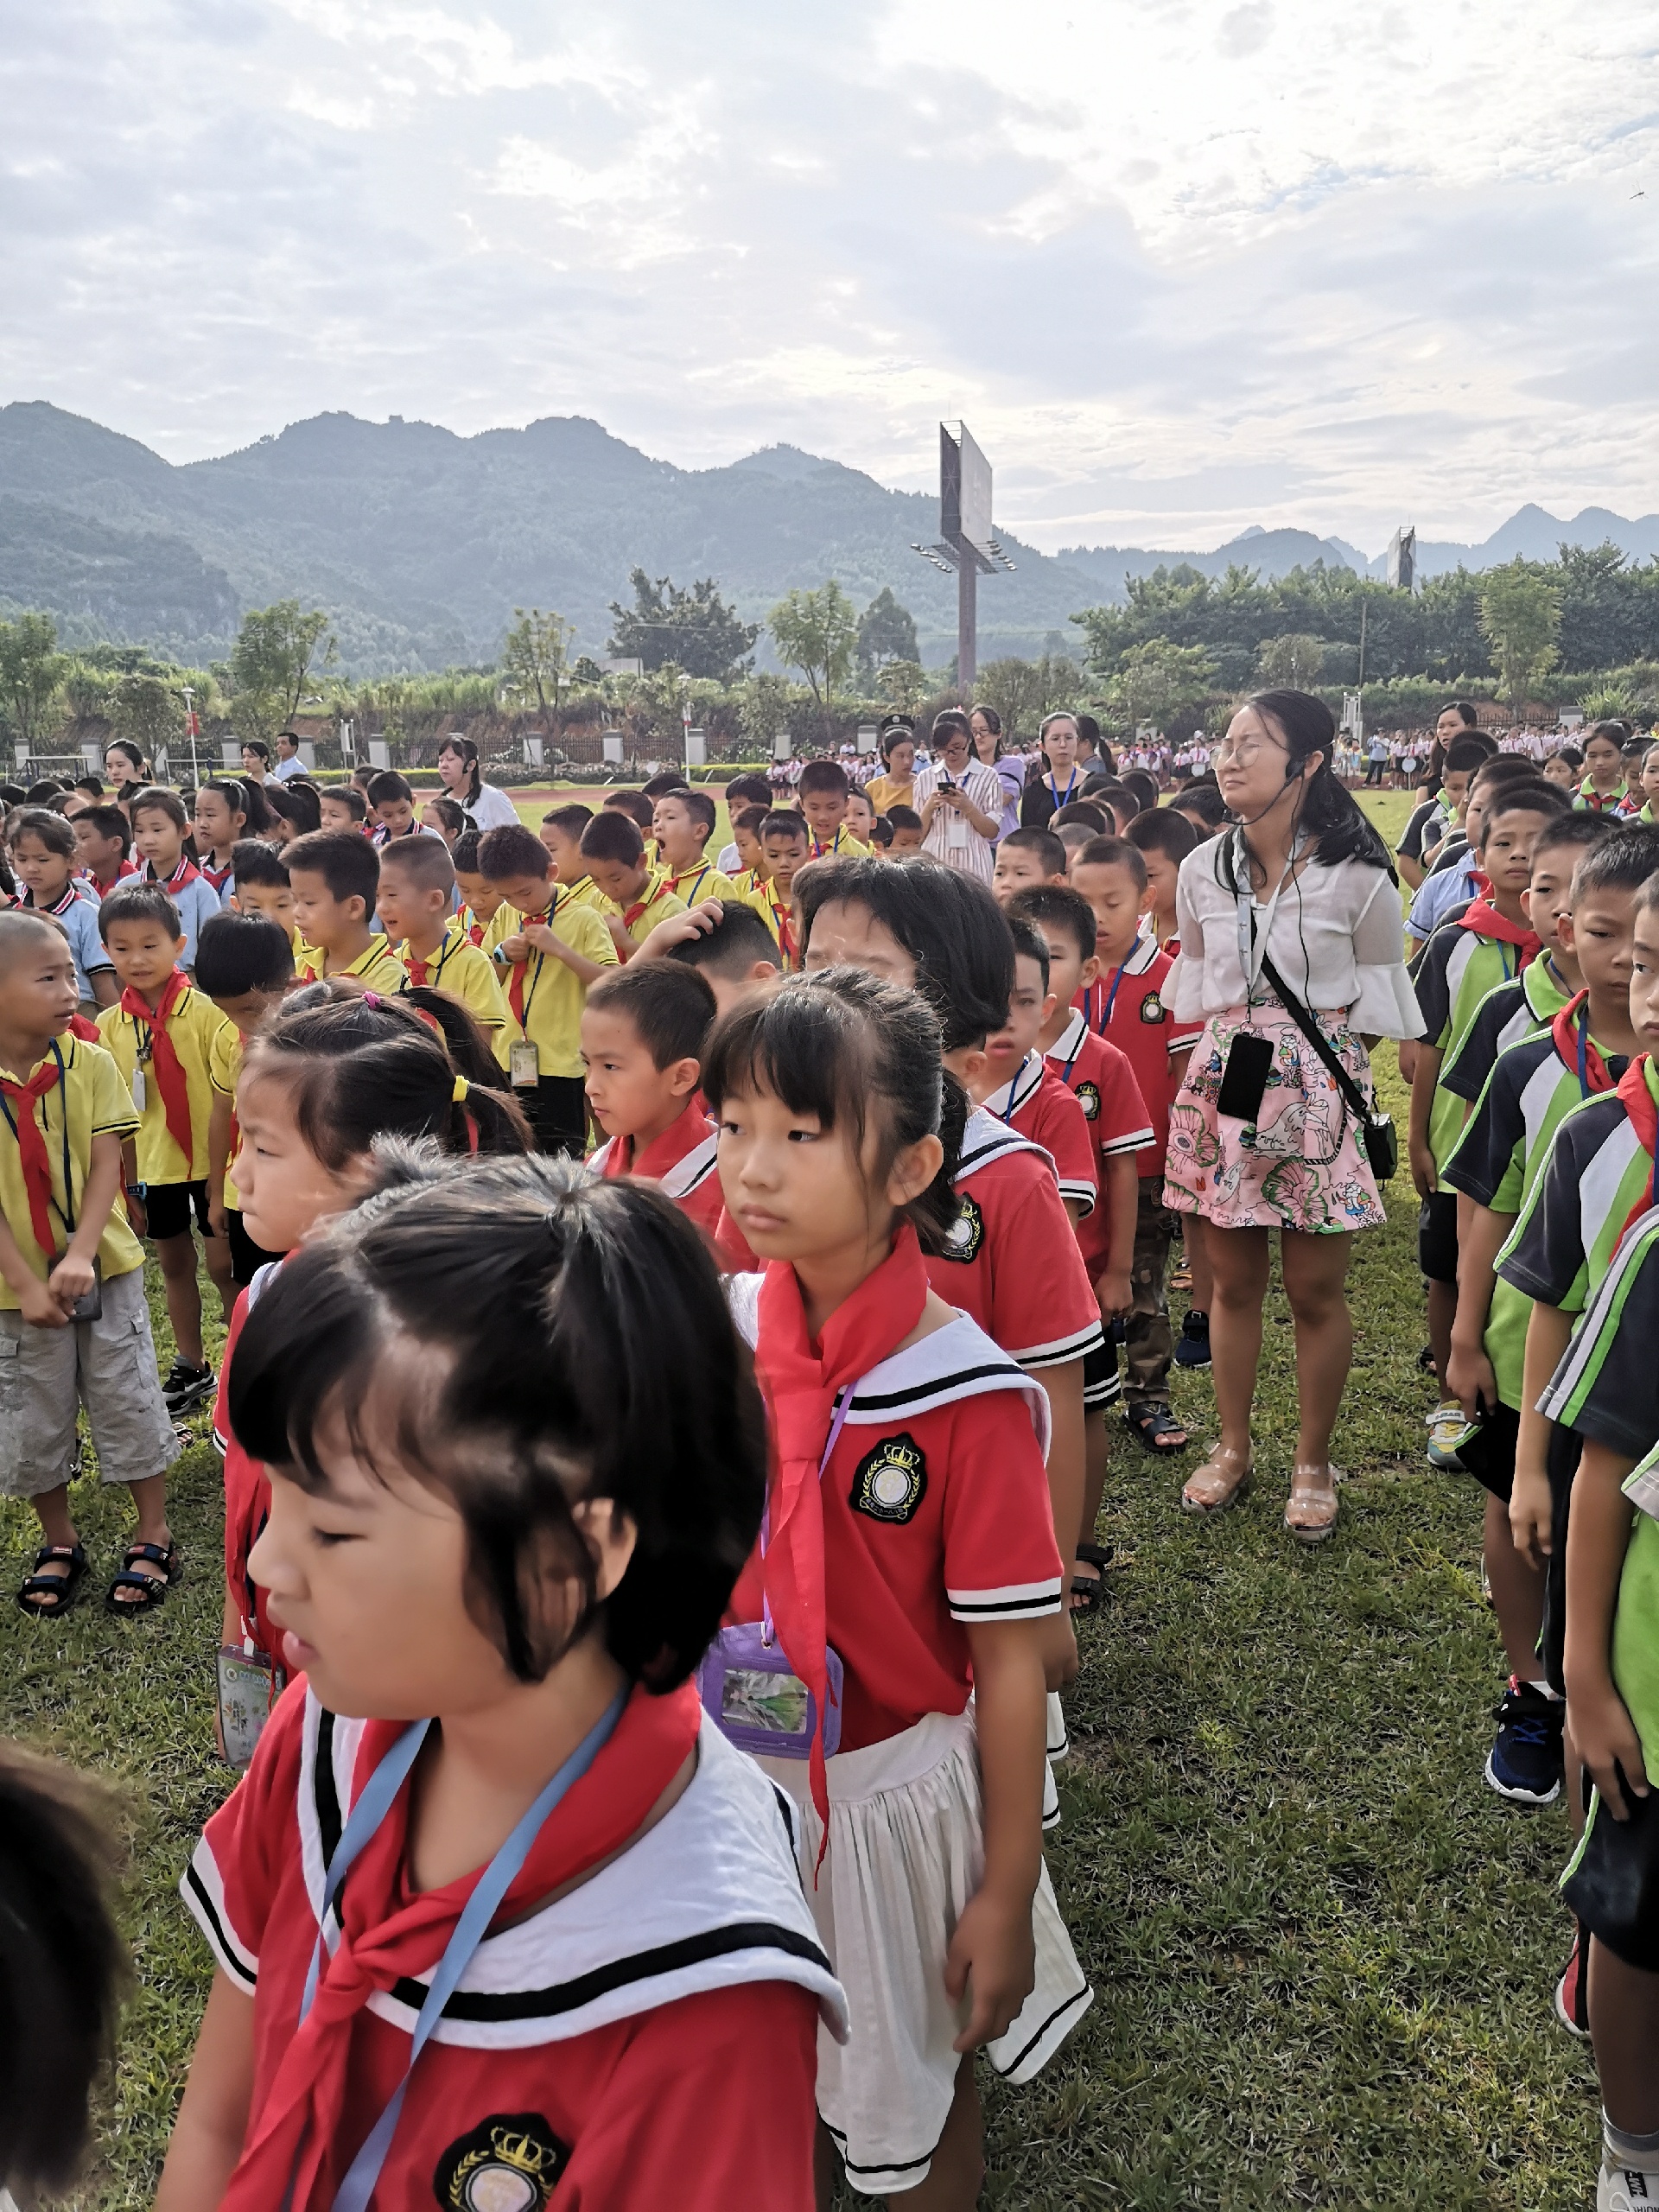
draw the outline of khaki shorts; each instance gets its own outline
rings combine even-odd
[[[0,1312],[0,1495],[29,1498],[67,1482],[73,1465],[78,1404],[84,1402],[103,1482],[129,1484],[162,1474],[181,1452],[162,1395],[143,1287],[143,1271],[137,1268],[103,1281],[103,1313],[99,1319],[54,1329],[29,1325],[16,1311]]]

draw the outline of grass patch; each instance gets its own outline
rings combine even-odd
[[[1422,1306],[1408,1184],[1393,1185],[1388,1227],[1360,1239],[1351,1287],[1359,1336],[1336,1450],[1350,1472],[1338,1535],[1315,1553],[1296,1548],[1280,1525],[1295,1425],[1290,1318],[1275,1286],[1268,1313],[1255,1495],[1213,1526],[1179,1515],[1177,1478],[1118,1432],[1100,1531],[1118,1546],[1106,1607],[1084,1630],[1084,1677],[1067,1705],[1075,1756],[1060,1777],[1064,1821],[1049,1863],[1097,1997],[1082,2030],[1033,2088],[988,2095],[988,2204],[1043,2212],[1068,2208],[1442,2208],[1457,2212],[1564,2212],[1589,2200],[1598,2136],[1592,2065],[1553,2023],[1548,1994],[1568,1934],[1553,1886],[1568,1849],[1565,1815],[1510,1811],[1480,1778],[1503,1662],[1478,1581],[1481,1493],[1423,1465]],[[138,1624],[111,1620],[98,1605],[129,1522],[126,1497],[81,1484],[75,1500],[99,1578],[67,1622],[31,1623],[8,1605],[0,1726],[106,1777],[129,1807],[133,1855],[124,1906],[138,1977],[87,2201],[112,2209],[149,2202],[209,1979],[207,1955],[176,1896],[177,1877],[228,1779],[212,1752],[213,1664],[219,1610],[220,1479],[205,1425],[176,1472],[173,1512],[188,1577],[162,1611]],[[25,1508],[0,1510],[0,1571],[15,1587],[35,1536]],[[1176,1406],[1199,1439],[1211,1433],[1208,1378],[1183,1379]],[[1396,835],[1407,803],[1385,795],[1370,810]],[[1387,1048],[1378,1057],[1396,1116],[1404,1110]],[[152,1270],[158,1351],[172,1348]]]

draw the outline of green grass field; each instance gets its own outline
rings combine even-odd
[[[1480,1778],[1501,1673],[1499,1645],[1479,1588],[1480,1493],[1424,1465],[1421,1295],[1414,1258],[1414,1208],[1403,1175],[1392,1187],[1388,1228],[1360,1240],[1351,1285],[1359,1340],[1336,1455],[1350,1472],[1338,1535],[1318,1552],[1296,1548],[1280,1525],[1294,1423],[1289,1316],[1276,1294],[1269,1314],[1255,1495],[1213,1526],[1178,1513],[1178,1478],[1118,1433],[1100,1533],[1118,1547],[1106,1606],[1083,1630],[1084,1676],[1068,1707],[1075,1757],[1061,1774],[1064,1820],[1050,1866],[1097,1997],[1083,2029],[1033,2088],[988,2096],[989,2203],[1006,2208],[1395,2208],[1566,2209],[1589,2202],[1598,2142],[1593,2067],[1554,2023],[1548,2002],[1568,1933],[1553,1885],[1568,1850],[1564,1814],[1520,1815],[1502,1805]],[[105,1777],[122,1796],[133,1840],[126,1909],[138,1978],[87,2202],[125,2209],[149,2202],[208,1980],[207,1956],[174,1890],[199,1827],[229,1783],[212,1750],[213,1660],[219,1606],[219,1478],[205,1425],[177,1473],[175,1521],[190,1577],[159,1616],[124,1625],[89,1602],[62,1624],[35,1624],[7,1606],[0,1725]],[[102,1583],[115,1566],[126,1504],[83,1483],[76,1503]],[[0,1572],[14,1587],[35,1535],[27,1512],[0,1507]],[[1177,1408],[1202,1440],[1211,1398],[1203,1376],[1181,1383]],[[1396,832],[1406,801],[1383,797],[1374,810]],[[171,1352],[157,1295],[157,1349]]]

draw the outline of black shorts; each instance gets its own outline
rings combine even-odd
[[[540,1077],[533,1092],[527,1087],[512,1090],[512,1095],[531,1120],[537,1150],[545,1154],[562,1154],[580,1159],[587,1150],[588,1114],[584,1084],[581,1077]]]
[[[1564,1902],[1585,1928],[1625,1964],[1649,1974],[1659,1972],[1659,1793],[1636,1799],[1627,1787],[1623,1793],[1630,1817],[1617,1821],[1604,1802],[1597,1802],[1579,1852],[1561,1887]]]
[[[1551,1496],[1551,1553],[1546,1562],[1544,1600],[1539,1650],[1545,1681],[1558,1695],[1565,1696],[1564,1662],[1567,1556],[1572,1489],[1581,1453],[1581,1439],[1573,1431],[1554,1424],[1551,1432],[1547,1465]]]
[[[1118,1369],[1116,1343],[1109,1336],[1084,1354],[1083,1368],[1083,1396],[1085,1410],[1106,1406],[1121,1399],[1122,1388]]]
[[[1420,1272],[1431,1281],[1456,1286],[1458,1271],[1458,1250],[1456,1193],[1441,1189],[1425,1199],[1421,1207],[1418,1239]]]
[[[204,1239],[210,1238],[207,1184],[204,1181],[148,1185],[143,1198],[148,1236],[158,1241],[189,1233],[193,1209],[199,1230]]]
[[[1519,1424],[1519,1412],[1502,1404],[1484,1416],[1474,1437],[1458,1450],[1464,1467],[1489,1493],[1508,1502],[1512,1496]]]
[[[246,1287],[260,1267],[280,1259],[283,1255],[266,1251],[256,1244],[247,1233],[239,1211],[226,1208],[225,1218],[231,1259],[232,1281],[238,1287]]]

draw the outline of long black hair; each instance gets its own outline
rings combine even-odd
[[[925,855],[894,860],[826,860],[814,863],[798,878],[804,957],[810,956],[813,921],[825,905],[840,902],[861,907],[895,939],[917,964],[916,987],[938,1017],[945,1053],[978,1045],[1005,1025],[1014,979],[1014,944],[1007,921],[988,887]]]
[[[1243,702],[1279,729],[1287,742],[1287,778],[1317,754],[1323,756],[1305,779],[1297,819],[1299,828],[1313,839],[1315,862],[1329,868],[1350,858],[1395,875],[1387,847],[1351,794],[1333,772],[1332,761],[1338,732],[1334,716],[1325,702],[1306,692],[1287,688],[1259,692]],[[1230,854],[1232,840],[1225,839],[1221,849]]]
[[[440,755],[446,751],[455,752],[469,767],[470,777],[466,805],[475,804],[480,795],[481,778],[480,750],[475,741],[457,734],[448,734],[440,743],[437,751]]]
[[[626,1675],[661,1693],[686,1680],[714,1636],[760,1529],[766,1479],[766,1421],[749,1356],[730,1319],[714,1260],[677,1205],[649,1185],[594,1178],[578,1164],[537,1155],[461,1163],[396,1145],[382,1153],[383,1188],[292,1255],[245,1320],[229,1389],[230,1422],[244,1448],[307,1490],[328,1487],[318,1437],[338,1410],[361,1461],[376,1465],[362,1419],[378,1368],[398,1340],[421,1354],[422,1386],[404,1394],[394,1440],[397,1460],[454,1504],[467,1535],[467,1606],[518,1679],[537,1681],[592,1624]],[[592,1557],[572,1518],[575,1503],[607,1497],[634,1523],[634,1552],[615,1592],[596,1602]],[[583,1595],[572,1610],[553,1594],[562,1576],[576,1580]]]

